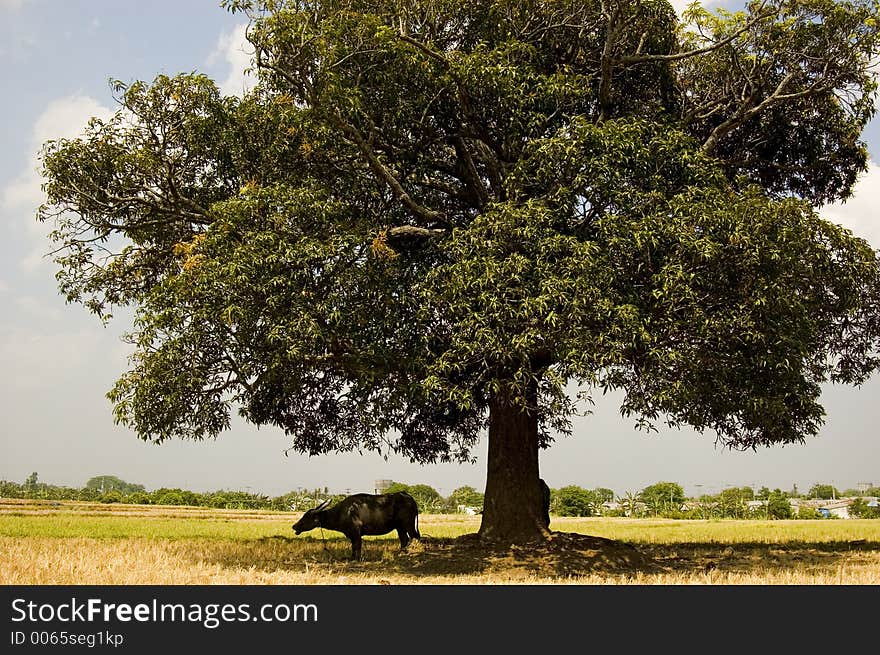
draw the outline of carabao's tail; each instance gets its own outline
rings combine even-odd
[[[411,538],[422,539],[418,527],[419,515],[419,511],[417,501],[406,491],[401,491],[399,493],[408,497],[412,502],[412,504],[415,509],[415,515],[414,520],[413,533],[409,535]]]

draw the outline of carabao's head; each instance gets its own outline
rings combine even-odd
[[[321,512],[330,504],[331,500],[326,500],[317,507],[307,510],[297,522],[291,527],[297,535],[321,526],[320,519]]]

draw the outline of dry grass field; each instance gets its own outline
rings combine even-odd
[[[0,500],[0,584],[481,584],[698,585],[880,585],[880,520],[751,521],[682,521],[614,518],[552,519],[554,538],[547,549],[514,548],[487,552],[465,536],[478,530],[479,517],[458,515],[421,515],[419,524],[424,538],[400,554],[395,535],[365,539],[363,562],[348,562],[349,542],[339,533],[314,531],[295,538],[290,528],[298,514],[194,508]]]

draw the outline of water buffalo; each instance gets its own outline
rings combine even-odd
[[[416,502],[406,491],[387,494],[357,494],[348,496],[329,509],[330,499],[314,508],[307,511],[292,527],[297,535],[316,528],[322,528],[342,532],[352,543],[352,560],[361,560],[362,536],[386,534],[397,529],[402,551],[406,548],[412,538],[421,539],[418,529],[418,507]]]

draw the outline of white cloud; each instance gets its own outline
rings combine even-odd
[[[689,0],[670,0],[670,3],[680,16],[690,3]]]
[[[865,239],[876,249],[880,249],[880,216],[877,211],[880,206],[880,165],[874,162],[870,162],[868,171],[862,175],[855,187],[853,196],[844,203],[836,203],[829,205],[821,210],[821,214],[829,220],[851,230],[857,236]]]
[[[21,262],[26,270],[32,270],[39,265],[47,248],[46,236],[51,226],[41,225],[35,219],[36,208],[43,202],[42,181],[39,171],[39,152],[45,142],[52,139],[73,138],[80,134],[92,116],[107,120],[114,112],[90,96],[76,95],[53,100],[35,122],[33,126],[26,166],[23,171],[0,191],[0,209],[8,220],[27,226],[27,231],[34,242],[33,248]]]
[[[251,64],[251,59],[254,53],[254,47],[246,40],[246,24],[241,24],[220,36],[215,49],[208,58],[208,63],[212,64],[222,59],[229,67],[229,73],[225,80],[218,84],[220,91],[225,95],[242,95],[252,88],[255,82],[255,77],[245,71]]]
[[[42,200],[41,181],[38,170],[38,154],[44,143],[50,139],[73,138],[80,134],[91,117],[106,119],[112,115],[112,110],[103,106],[96,100],[87,96],[71,96],[52,101],[37,119],[32,130],[28,168],[3,190],[2,205],[5,210],[37,207]]]
[[[679,17],[686,8],[694,1],[692,0],[669,0],[670,3],[679,15]],[[727,5],[730,0],[702,0],[700,3],[704,8],[709,9],[716,7]]]

